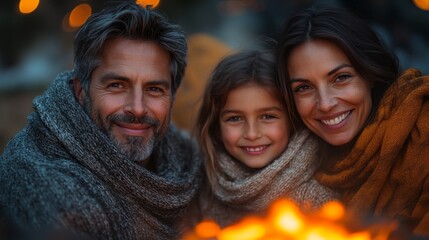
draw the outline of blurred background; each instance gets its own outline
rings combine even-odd
[[[399,58],[402,69],[410,67],[417,67],[425,74],[429,74],[429,0],[362,0],[358,1],[340,0],[171,0],[137,1],[163,11],[171,21],[181,25],[188,35],[189,49],[189,64],[184,81],[177,94],[173,119],[180,128],[190,129],[202,89],[212,69],[219,59],[232,51],[250,47],[258,38],[275,37],[289,16],[297,11],[315,4],[336,5],[352,9],[364,17],[382,37]],[[58,73],[73,68],[72,57],[72,44],[75,32],[85,21],[90,14],[99,11],[109,1],[95,0],[1,0],[0,5],[0,151],[2,154],[4,146],[15,133],[25,125],[28,113],[32,111],[32,99],[43,92]]]

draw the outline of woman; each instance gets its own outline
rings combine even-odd
[[[321,183],[341,193],[343,199],[353,213],[364,215],[371,214],[399,219],[416,234],[429,235],[429,134],[429,77],[422,77],[418,70],[408,69],[398,77],[398,65],[395,56],[391,55],[380,39],[365,21],[352,13],[340,8],[311,8],[293,16],[287,23],[279,41],[278,58],[280,83],[287,98],[288,108],[296,125],[304,125],[319,137],[321,144],[322,165],[318,170],[316,176]]]

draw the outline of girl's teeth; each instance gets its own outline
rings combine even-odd
[[[266,147],[262,146],[260,147],[246,147],[246,150],[250,152],[258,152],[264,149]]]
[[[335,125],[340,123],[349,115],[350,111],[348,112],[343,114],[333,119],[327,120],[321,120],[322,122],[323,123],[327,125]]]

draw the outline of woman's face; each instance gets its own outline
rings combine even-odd
[[[354,68],[343,51],[333,43],[326,40],[310,40],[294,48],[289,56],[287,69],[290,77],[290,86],[292,90],[297,110],[304,124],[313,132],[330,144],[338,146],[346,144],[353,140],[363,129],[372,107],[371,90],[370,82],[362,78]]]

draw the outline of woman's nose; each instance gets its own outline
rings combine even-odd
[[[332,91],[328,90],[322,90],[320,91],[319,91],[317,103],[318,110],[325,112],[329,112],[332,108],[336,106],[338,102],[338,100],[334,93]]]

